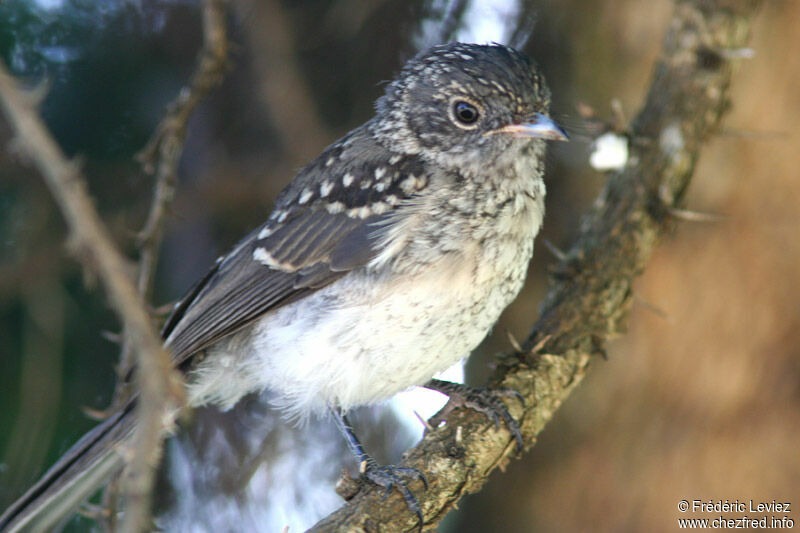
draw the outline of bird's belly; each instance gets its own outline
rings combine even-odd
[[[518,293],[523,283],[533,246],[532,239],[521,245],[518,241],[483,251],[483,258],[471,262],[455,257],[405,281],[387,281],[355,271],[334,284],[303,299],[266,315],[252,326],[210,347],[206,367],[200,366],[189,387],[190,403],[197,405],[210,402],[230,407],[247,391],[270,389],[275,400],[290,418],[305,419],[309,414],[322,413],[331,405],[346,409],[383,400],[414,385],[421,385],[471,352],[486,335],[503,310]],[[232,359],[235,353],[251,354],[241,359]]]
[[[404,282],[385,282],[364,276],[352,276],[303,300],[296,308],[281,310],[264,320],[256,327],[253,342],[265,387],[276,391],[288,413],[303,416],[307,413],[322,411],[332,404],[345,409],[382,400],[412,386],[424,384],[434,375],[468,355],[486,335],[500,314],[521,289],[531,251],[517,248],[508,257],[495,259],[515,264],[480,266],[474,264],[444,265]]]

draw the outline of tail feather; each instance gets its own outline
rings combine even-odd
[[[69,516],[71,512],[109,480],[111,476],[123,468],[124,462],[120,447],[130,440],[134,427],[133,403],[103,422],[85,435],[32,487],[0,515],[0,533],[24,532],[29,533],[50,531]]]

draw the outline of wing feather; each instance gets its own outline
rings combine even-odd
[[[173,320],[166,343],[179,365],[193,354],[220,339],[251,323],[265,313],[327,285],[354,269],[367,264],[376,254],[369,231],[376,218],[354,219],[342,214],[330,214],[322,210],[295,217],[267,238],[259,239],[255,231],[234,249],[233,254],[220,263],[205,280],[204,286],[193,291],[192,303],[183,306],[183,316]],[[262,249],[279,268],[257,260],[256,249]]]
[[[245,238],[199,282],[175,308],[162,333],[178,365],[185,365],[193,354],[256,320],[264,314],[321,289],[355,269],[368,265],[379,253],[378,245],[396,210],[407,204],[400,202],[416,195],[428,182],[418,178],[424,175],[423,163],[415,156],[401,157],[376,144],[366,128],[360,128],[327,149],[297,176],[278,197],[275,210],[268,221]],[[372,211],[372,204],[381,208]]]

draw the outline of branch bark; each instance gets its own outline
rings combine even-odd
[[[522,347],[522,351],[500,359],[490,386],[516,389],[525,397],[525,406],[510,400],[509,411],[520,421],[527,448],[531,448],[547,422],[585,375],[592,355],[603,354],[604,341],[622,331],[632,300],[632,284],[646,265],[661,237],[673,227],[673,210],[680,205],[704,141],[715,132],[727,107],[732,68],[730,51],[744,47],[759,0],[678,0],[644,106],[629,128],[631,158],[625,168],[611,177],[582,224],[579,236],[565,258],[556,265],[540,316]],[[435,527],[463,495],[479,491],[494,468],[503,468],[514,453],[515,443],[505,428],[497,429],[480,413],[460,408],[449,414],[447,426],[428,433],[417,446],[406,453],[403,465],[424,471],[430,486],[426,491],[419,482],[411,486],[420,501],[427,527]],[[341,508],[318,523],[311,531],[411,531],[418,527],[417,520],[397,493],[383,500],[384,489],[368,486]]]

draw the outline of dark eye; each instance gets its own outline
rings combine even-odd
[[[479,117],[478,109],[471,103],[464,101],[458,101],[454,104],[453,113],[457,120],[463,124],[473,124]]]

